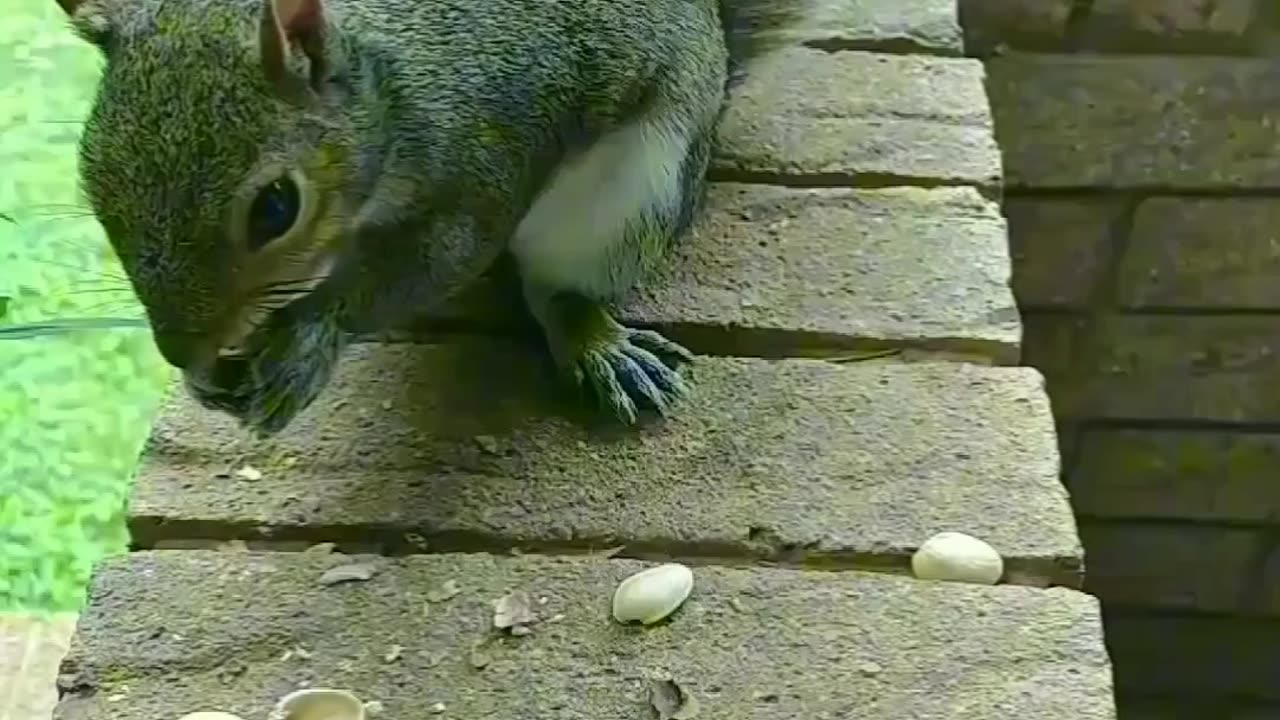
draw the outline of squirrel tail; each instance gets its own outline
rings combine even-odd
[[[729,57],[729,86],[734,86],[741,80],[752,60],[786,43],[787,30],[803,21],[809,0],[718,0]]]

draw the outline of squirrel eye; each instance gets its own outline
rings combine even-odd
[[[295,224],[300,208],[300,192],[295,182],[286,175],[263,187],[258,193],[249,209],[247,233],[249,248],[254,251],[258,250],[287,233]]]

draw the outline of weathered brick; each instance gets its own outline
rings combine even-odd
[[[274,699],[303,683],[350,688],[364,699],[381,701],[386,717],[427,720],[432,703],[444,703],[447,717],[592,719],[656,717],[646,702],[647,679],[669,676],[699,700],[699,720],[843,718],[855,707],[861,716],[907,720],[957,716],[969,720],[1114,720],[1110,675],[1095,599],[1075,591],[928,583],[881,575],[696,567],[694,595],[666,625],[624,631],[608,618],[610,593],[624,576],[643,567],[636,562],[442,555],[377,560],[380,569],[369,581],[324,588],[316,580],[328,568],[343,562],[372,560],[289,553],[154,552],[109,562],[99,573],[73,651],[58,720],[156,720],[203,708],[221,708],[249,718],[265,717]],[[515,591],[546,599],[532,608],[541,621],[523,638],[489,632],[494,600]],[[460,582],[461,594],[424,610],[427,595],[449,578]],[[474,643],[488,637],[487,664],[477,670],[471,664]],[[403,648],[392,663],[383,659],[394,644]],[[281,658],[300,646],[307,657]]]
[[[1080,532],[1087,554],[1086,589],[1106,603],[1131,607],[1280,617],[1280,567],[1267,560],[1278,550],[1267,531],[1195,525],[1102,523],[1081,520]]]
[[[1040,371],[1044,376],[1054,415],[1060,423],[1073,421],[1087,414],[1088,404],[1077,381],[1073,384],[1073,373],[1078,374],[1077,356],[1088,350],[1083,340],[1091,334],[1091,324],[1087,316],[1076,314],[1042,314],[1030,312],[1024,314],[1023,363]]]
[[[1280,163],[1274,162],[1275,147],[1280,146],[1280,123],[1275,122],[1274,110],[1280,103],[1280,64],[1263,59],[1141,56],[1120,57],[1011,54],[988,62],[989,88],[1008,186],[1054,188],[1160,188],[1212,190],[1280,187]]]
[[[971,188],[801,189],[721,183],[712,186],[706,213],[674,254],[653,277],[642,282],[618,309],[621,321],[657,327],[686,343],[695,352],[765,355],[798,354],[810,348],[906,347],[974,352],[1008,365],[1018,363],[1021,325],[1009,283],[1010,265],[1005,224],[996,205]],[[476,326],[499,326],[514,316],[499,283],[478,285],[452,305],[420,320],[419,331],[448,322]]]
[[[1280,434],[1207,431],[1164,431],[1091,429],[1082,434],[1077,463],[1069,472],[1069,484],[1076,513],[1088,517],[1271,523],[1280,525],[1280,480],[1276,479],[1280,460]]]
[[[1049,199],[1011,197],[1005,200],[1004,212],[1008,220],[1010,248],[1013,264],[1013,285],[1018,304],[1024,308],[1086,308],[1092,295],[1106,275],[1111,258],[1113,228],[1125,210],[1124,200],[1067,198]]]
[[[1160,198],[1143,202],[1138,209],[1131,242],[1121,264],[1118,299],[1126,308],[1149,308],[1280,309],[1280,232],[1280,200],[1271,198],[1191,199]]]
[[[862,50],[882,52],[929,53],[943,55],[961,55],[963,50],[963,38],[957,15],[955,0],[914,0],[909,5],[897,0],[807,0],[803,20],[780,31],[762,32],[758,36],[772,36],[792,44],[800,44],[827,50]]]
[[[1204,697],[1196,698],[1152,697],[1139,695],[1117,697],[1118,717],[1127,720],[1203,720],[1208,717],[1217,720],[1275,720],[1280,717],[1280,703],[1270,703],[1263,701],[1251,701],[1228,697]]]
[[[977,185],[994,191],[1002,173],[985,90],[983,65],[976,59],[884,54],[852,51],[831,53],[795,46],[762,58],[730,99],[719,129],[717,150],[712,162],[713,178],[767,180],[783,184],[864,184]]]
[[[1227,53],[1233,52],[1248,53],[1254,48],[1248,35],[1255,19],[1258,0],[1096,0],[1087,21],[1080,27],[1080,44],[1087,48],[1125,52],[1144,51]]]
[[[999,46],[1005,46],[1024,49],[1059,49],[1062,45],[1074,0],[959,0],[960,22],[964,30],[966,52],[985,56]]]
[[[1119,315],[1100,318],[1092,324],[1068,317],[1039,316],[1023,318],[1041,349],[1033,351],[1033,343],[1028,340],[1028,358],[1046,377],[1056,412],[1074,417],[1091,417],[1118,420],[1201,420],[1221,422],[1280,422],[1280,395],[1273,390],[1280,384],[1280,317],[1240,315],[1217,316]]]
[[[821,558],[904,567],[909,553],[936,531],[957,527],[988,540],[1008,558],[1012,573],[1025,582],[1060,574],[1072,583],[1080,551],[1066,494],[1060,482],[1052,422],[1036,371],[957,364],[854,363],[701,358],[691,379],[697,393],[669,421],[633,431],[593,431],[555,416],[547,397],[558,393],[532,355],[513,345],[478,343],[432,347],[378,346],[357,347],[324,399],[273,442],[251,443],[225,417],[202,411],[178,391],[159,418],[131,503],[139,536],[177,527],[196,533],[212,524],[250,535],[261,525],[283,538],[307,525],[358,540],[418,533],[439,544],[482,541],[501,548],[517,545],[627,546],[634,551]],[[267,474],[259,483],[220,479],[214,476],[240,457]]]
[[[1107,646],[1115,660],[1114,676],[1117,692],[1147,695],[1164,694],[1182,697],[1229,696],[1259,700],[1280,700],[1280,685],[1276,681],[1276,668],[1280,666],[1280,622],[1273,620],[1249,620],[1226,617],[1199,616],[1139,615],[1104,610]],[[1216,713],[1207,717],[1223,717]]]

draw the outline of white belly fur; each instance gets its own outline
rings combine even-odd
[[[611,132],[584,151],[562,163],[516,229],[510,248],[526,281],[551,289],[576,291],[591,297],[605,297],[620,289],[613,286],[630,281],[637,268],[609,267],[611,249],[624,238],[624,229],[644,212],[672,212],[679,207],[680,169],[688,149],[687,134],[669,124],[645,119]]]

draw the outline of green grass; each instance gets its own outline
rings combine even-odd
[[[81,607],[87,582],[97,561],[127,547],[124,507],[139,455],[170,374],[145,329],[73,330],[26,338],[4,331],[17,325],[53,319],[108,315],[138,317],[142,314],[96,222],[89,215],[77,191],[75,143],[100,69],[99,55],[68,31],[62,10],[51,0],[9,0],[0,14],[0,422],[0,610],[75,611]]]

